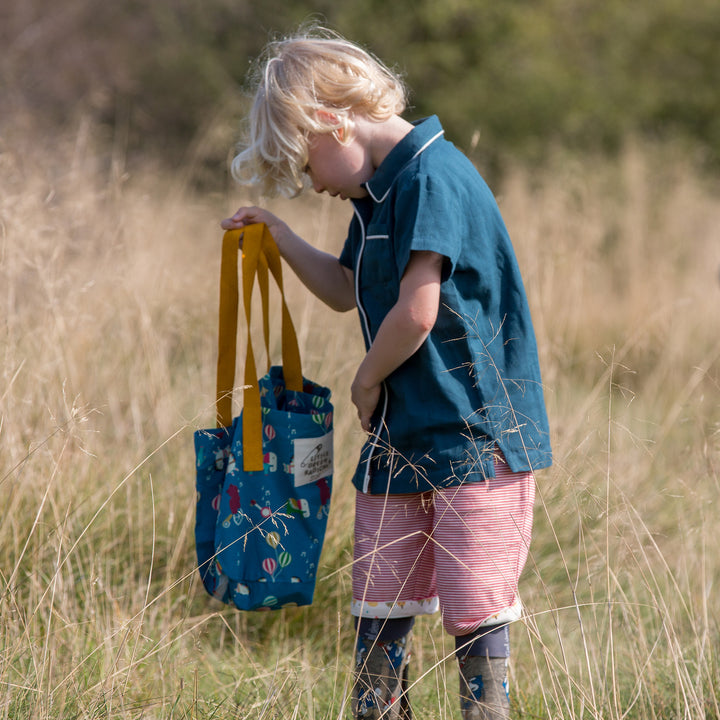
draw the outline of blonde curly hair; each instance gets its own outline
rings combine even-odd
[[[310,135],[334,133],[339,142],[350,143],[353,137],[353,114],[362,114],[371,120],[383,121],[403,112],[406,106],[406,88],[401,78],[368,52],[329,30],[314,27],[290,37],[270,42],[256,64],[251,79],[254,89],[254,99],[248,119],[247,140],[231,164],[232,175],[240,184],[257,184],[265,195],[281,194],[292,197],[300,193],[305,187],[305,170],[308,160],[308,140]]]

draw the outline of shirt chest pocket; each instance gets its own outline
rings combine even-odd
[[[377,285],[396,282],[397,272],[393,248],[387,226],[383,225],[368,225],[364,248],[361,259],[360,278],[360,287],[367,288]]]

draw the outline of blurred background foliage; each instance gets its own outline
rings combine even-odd
[[[702,166],[720,169],[720,4],[715,0],[602,0],[392,0],[255,0],[113,0],[0,0],[0,132],[10,119],[35,126],[47,136],[88,117],[116,143],[119,137],[128,156],[149,155],[179,167],[198,138],[205,138],[202,161],[209,168],[224,167],[248,99],[241,92],[249,64],[270,36],[291,32],[300,24],[314,19],[359,42],[404,74],[412,91],[410,119],[439,113],[450,139],[487,167],[496,167],[508,156],[531,162],[541,162],[549,146],[611,152],[631,135],[687,142],[687,149]],[[218,117],[224,120],[215,142],[207,142],[208,128],[218,127]]]

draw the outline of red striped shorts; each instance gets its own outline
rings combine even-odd
[[[519,577],[527,558],[531,535],[535,482],[532,472],[512,473],[503,459],[495,462],[496,477],[480,482],[424,493],[396,495],[372,495],[357,493],[356,503],[352,614],[360,617],[383,618],[412,616],[442,611],[444,627],[452,636],[467,635],[482,626],[514,621],[520,617],[522,610],[517,589]]]

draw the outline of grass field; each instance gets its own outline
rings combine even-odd
[[[39,141],[17,132],[0,140],[0,501],[0,719],[191,718],[337,718],[345,713],[354,634],[348,613],[353,493],[348,478],[363,438],[349,404],[349,383],[361,354],[355,314],[337,316],[306,294],[292,277],[286,280],[308,375],[332,386],[336,405],[336,486],[314,606],[265,615],[233,613],[205,595],[193,566],[194,476],[192,432],[213,422],[216,305],[221,217],[250,198],[238,190],[192,192],[191,171],[178,177],[148,166],[128,172],[121,151],[107,157],[96,152],[87,126],[68,137]],[[558,156],[541,172],[511,167],[496,190],[523,269],[539,342],[556,462],[539,475],[535,535],[521,589],[528,616],[512,628],[511,698],[517,718],[720,718],[718,510],[720,458],[719,188],[693,172],[678,148],[647,148],[630,143],[617,160]],[[414,714],[425,719],[458,718],[456,670],[438,616],[420,620],[412,665]],[[337,201],[312,197],[272,203],[309,241],[338,250],[351,209]]]

